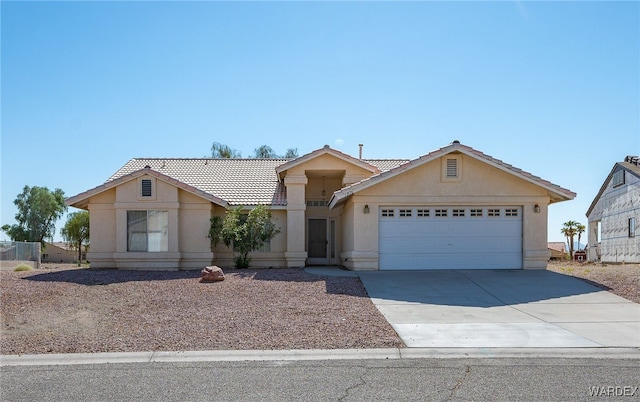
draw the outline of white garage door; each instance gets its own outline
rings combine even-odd
[[[522,207],[424,207],[380,207],[379,212],[379,265],[381,270],[456,269],[522,269]]]

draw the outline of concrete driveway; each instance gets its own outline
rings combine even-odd
[[[362,271],[358,273],[373,302],[390,323],[408,347],[485,347],[544,348],[599,347],[640,347],[640,305],[593,286],[582,280],[544,270],[445,270],[441,271]]]

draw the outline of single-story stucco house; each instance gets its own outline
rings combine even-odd
[[[132,159],[103,184],[68,199],[68,205],[90,211],[91,249],[87,256],[93,268],[148,269],[200,269],[208,265],[233,266],[233,252],[223,245],[212,248],[208,234],[211,216],[223,216],[228,208],[241,205],[248,208],[262,204],[270,208],[274,222],[282,231],[261,250],[252,254],[252,265],[258,267],[301,267],[307,265],[338,265],[357,270],[436,269],[545,269],[550,255],[547,245],[547,213],[549,204],[574,199],[575,193],[455,141],[451,144],[413,160],[356,158],[326,146],[294,159],[199,159],[149,158]]]
[[[566,243],[562,242],[548,242],[548,248],[550,252],[550,260],[563,260],[568,257],[568,253],[566,250]]]
[[[587,234],[588,238],[587,259],[593,261],[600,261],[608,263],[640,263],[640,158],[636,156],[627,156],[624,161],[615,163],[609,174],[606,178],[586,213],[588,221]]]
[[[45,246],[42,250],[41,259],[42,263],[64,263],[68,264],[73,263],[77,263],[78,257],[78,251],[72,247],[69,243],[63,242],[45,242]],[[86,255],[83,251],[83,260]]]

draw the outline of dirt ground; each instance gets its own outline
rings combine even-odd
[[[373,304],[358,278],[322,277],[309,274],[300,269],[273,269],[225,270],[225,281],[213,283],[201,283],[199,271],[180,271],[176,272],[93,270],[58,264],[41,269],[21,272],[0,271],[1,305],[0,354],[123,352],[164,350],[225,350],[392,348],[405,345]]]
[[[547,269],[551,271],[584,279],[602,288],[636,303],[640,303],[640,264],[612,264],[590,263],[564,262],[550,262]]]

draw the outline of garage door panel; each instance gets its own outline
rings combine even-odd
[[[521,207],[483,207],[480,216],[471,216],[472,209],[476,215],[480,207],[396,207],[394,216],[379,216],[379,269],[522,269],[522,226]],[[431,209],[431,216],[417,216],[416,211]],[[447,210],[447,216],[434,216],[435,209]],[[401,216],[398,212],[412,210],[410,216]],[[459,216],[453,216],[454,209]],[[388,207],[387,211],[394,208]]]
[[[397,254],[389,253],[382,256],[380,260],[380,266],[387,270],[404,270],[437,269],[521,269],[521,253],[516,253],[504,254],[506,253],[497,254],[485,253],[480,259],[477,254],[469,253],[461,253],[458,258],[452,259],[450,254],[433,254],[425,255],[420,258],[401,253]]]

